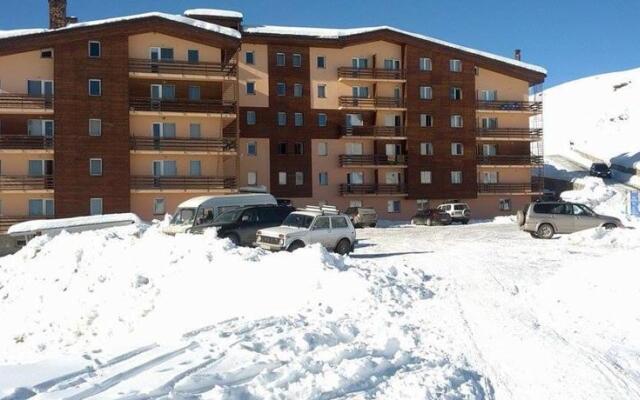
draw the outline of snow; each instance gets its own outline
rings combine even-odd
[[[42,33],[48,31],[45,29],[33,28],[35,29],[26,29],[4,30],[0,30],[0,39],[15,37],[28,35]]]
[[[243,14],[237,11],[217,9],[200,8],[198,9],[190,9],[185,11],[183,15],[190,16],[212,16],[232,18],[236,18],[243,19]]]
[[[141,221],[137,215],[130,213],[122,213],[120,214],[113,214],[90,216],[78,217],[62,219],[44,220],[36,220],[28,221],[16,224],[10,227],[8,231],[9,235],[17,235],[28,232],[84,227],[90,225],[113,224],[121,223],[122,224],[140,224]]]
[[[341,29],[325,28],[299,27],[279,26],[263,25],[259,26],[244,27],[244,32],[257,34],[288,35],[308,36],[321,39],[338,39],[349,36],[382,30],[389,30],[398,33],[438,44],[447,47],[489,58],[544,74],[548,73],[545,68],[502,56],[459,45],[431,37],[403,30],[389,26],[381,26]]]

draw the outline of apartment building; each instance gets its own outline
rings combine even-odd
[[[542,164],[541,102],[530,101],[532,90],[544,82],[544,68],[387,27],[336,30],[266,26],[244,28],[241,13],[217,10],[190,10],[181,15],[153,13],[79,23],[67,17],[65,0],[50,0],[50,28],[0,32],[0,219],[4,226],[19,220],[133,211],[148,220],[172,212],[180,202],[193,196],[234,193],[245,187],[264,187],[279,198],[291,200],[295,205],[325,203],[344,208],[353,205],[373,206],[384,219],[406,219],[419,209],[453,198],[468,201],[477,217],[511,212],[541,193],[541,184],[531,173]]]

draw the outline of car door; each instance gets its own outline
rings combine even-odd
[[[240,218],[239,223],[237,230],[237,233],[240,239],[240,243],[244,245],[251,244],[255,241],[255,236],[258,229],[259,220],[258,211],[257,209],[247,209]]]
[[[346,219],[346,217],[341,215],[342,216],[335,216],[331,217],[331,235],[330,233],[332,243],[330,248],[335,248],[337,244],[340,240],[344,238],[348,238],[351,240],[352,235],[352,231]]]
[[[593,228],[597,227],[601,225],[602,221],[595,216],[590,210],[586,209],[583,205],[577,204],[572,204],[574,219],[574,231],[584,230]]]
[[[325,248],[330,248],[334,245],[332,237],[332,233],[331,229],[330,218],[326,216],[318,216],[314,222],[311,228],[310,234],[311,238],[311,244],[316,243],[321,243]]]
[[[573,214],[572,204],[558,203],[551,208],[548,217],[550,217],[552,223],[557,233],[571,233],[575,231],[575,218]]]

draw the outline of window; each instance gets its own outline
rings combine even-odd
[[[150,59],[153,61],[173,61],[174,57],[174,52],[173,48],[167,48],[152,47],[150,50]]]
[[[450,64],[450,71],[455,72],[462,72],[462,60],[452,59],[449,64]]]
[[[369,88],[367,87],[356,86],[352,87],[352,96],[358,98],[368,98],[369,96]]]
[[[452,115],[450,121],[451,127],[456,128],[462,128],[463,126],[463,117],[460,115]]]
[[[287,147],[287,143],[283,142],[282,142],[278,144],[278,154],[282,155],[286,155],[288,151]]]
[[[317,68],[321,69],[325,69],[326,67],[326,57],[324,56],[317,56],[317,63],[316,61]]]
[[[102,176],[103,171],[102,170],[102,159],[90,159],[90,176]]]
[[[297,155],[303,155],[304,153],[304,148],[303,143],[300,143],[298,142],[294,144],[294,154]]]
[[[497,95],[497,90],[480,90],[479,93],[479,100],[484,101],[496,101],[498,96]]]
[[[430,86],[420,86],[420,99],[425,100],[429,100],[433,98],[433,94],[432,89]]]
[[[176,123],[152,123],[152,134],[154,138],[176,138]]]
[[[398,200],[389,200],[387,204],[387,211],[390,213],[399,213],[400,211],[400,201]]]
[[[303,126],[304,122],[303,113],[295,113],[294,116],[294,123],[296,127],[300,127]]]
[[[303,84],[299,83],[295,83],[297,84],[294,84],[294,97],[302,97],[303,95]]]
[[[363,153],[363,144],[359,142],[348,142],[350,143],[346,143],[345,148],[346,146],[346,154],[349,155],[362,155]]]
[[[368,68],[368,59],[365,57],[354,57],[352,60],[352,67],[356,69],[364,69]]]
[[[454,184],[462,184],[462,171],[451,171],[451,183]]]
[[[166,210],[165,199],[163,198],[155,198],[153,202],[153,214],[156,215],[161,215],[165,214]]]
[[[286,61],[285,54],[283,53],[276,53],[276,66],[284,66],[286,65]]]
[[[175,85],[163,84],[150,84],[151,98],[154,100],[161,100],[165,99],[167,100],[171,100],[175,99],[176,90]]]
[[[199,101],[201,98],[201,90],[200,86],[189,86],[188,89],[188,100],[191,101]]]
[[[152,172],[154,177],[171,176],[177,176],[177,164],[175,160],[159,160],[152,162]]]
[[[498,182],[498,172],[496,171],[483,171],[482,174],[482,183],[487,184],[497,184]]]
[[[464,151],[464,148],[462,143],[451,143],[451,154],[454,155],[463,155]]]
[[[40,176],[51,175],[53,172],[53,160],[28,160],[28,176]]]
[[[286,172],[279,172],[278,175],[278,179],[279,185],[286,185],[287,183],[287,176]]]
[[[90,215],[102,215],[103,213],[103,199],[101,198],[91,198],[90,201]]]
[[[399,70],[400,68],[400,60],[396,59],[385,59],[384,62],[384,69],[389,70]]]
[[[190,123],[189,126],[189,137],[193,139],[196,139],[201,138],[201,124],[199,123]]]
[[[89,135],[92,136],[101,136],[102,132],[102,126],[101,119],[89,119]]]
[[[299,186],[304,184],[304,177],[303,172],[299,172],[299,171],[295,173],[295,184]]]
[[[45,49],[47,50],[42,50],[41,53],[40,57],[44,59],[49,59],[53,58],[53,50],[51,49]]]
[[[253,81],[248,81],[246,84],[246,94],[249,95],[254,95],[256,94],[255,89],[255,82]]]
[[[318,84],[317,87],[317,94],[318,98],[326,98],[326,84]]]
[[[250,156],[257,156],[258,151],[257,146],[257,142],[255,141],[251,141],[247,143],[247,155]]]
[[[450,96],[451,100],[461,100],[462,98],[462,89],[458,87],[452,87],[450,90]]]
[[[432,62],[430,58],[422,57],[419,62],[420,71],[431,71],[432,69]]]
[[[494,129],[498,128],[498,118],[492,117],[494,118],[483,117],[485,118],[481,118],[481,128],[484,129]]]
[[[249,171],[247,174],[247,183],[249,186],[253,186],[257,185],[257,172],[253,171]]]
[[[255,55],[254,51],[249,51],[245,52],[245,63],[249,65],[254,65],[255,63]]]
[[[279,96],[285,96],[286,94],[286,83],[284,82],[277,82],[276,85],[276,94]]]
[[[249,125],[255,125],[256,123],[256,112],[252,110],[250,110],[246,112],[246,124]]]
[[[433,127],[433,118],[431,115],[427,114],[420,114],[420,126],[423,127]]]
[[[54,133],[54,120],[31,119],[27,121],[28,136],[49,137],[53,137]]]
[[[327,125],[328,119],[327,114],[323,113],[319,113],[318,116],[318,126],[321,127],[326,127]]]
[[[319,175],[319,185],[323,186],[327,186],[328,184],[328,172],[320,172]]]
[[[321,156],[327,156],[328,154],[328,146],[326,142],[319,142],[318,145],[318,155]]]
[[[431,171],[420,171],[420,180],[421,184],[431,184],[432,182],[432,178]]]
[[[88,53],[89,57],[93,58],[97,58],[101,57],[101,43],[98,41],[89,41],[88,46]]]
[[[511,199],[500,199],[499,202],[499,210],[502,211],[511,211],[512,209],[512,204]]]
[[[434,154],[433,147],[432,143],[428,142],[423,142],[421,143],[420,144],[420,155],[427,156],[433,155]]]
[[[189,175],[192,176],[201,176],[201,161],[199,160],[190,160],[189,165]]]
[[[350,208],[358,207],[362,207],[362,203],[363,204],[361,200],[350,200],[349,205]]]
[[[483,144],[482,147],[482,155],[487,156],[496,156],[497,154],[497,145],[495,144]]]
[[[43,80],[27,80],[27,90],[28,96],[33,97],[49,97],[53,95],[54,90],[54,86],[53,81]]]
[[[418,199],[417,201],[416,199],[417,209],[419,211],[425,210],[429,209],[429,200],[425,199]]]
[[[88,88],[90,97],[91,96],[101,96],[102,94],[101,80],[99,79],[89,79],[89,86]]]
[[[359,185],[364,184],[364,173],[362,172],[351,172],[347,174],[347,184],[354,185]]]
[[[278,126],[286,126],[287,124],[287,116],[286,112],[278,112],[277,117]]]
[[[29,217],[38,217],[43,216],[52,217],[54,214],[54,199],[28,199]]]
[[[302,55],[300,54],[294,53],[292,57],[292,63],[293,67],[301,67],[302,65]]]
[[[187,52],[187,61],[194,64],[199,63],[200,60],[199,55],[199,50],[195,49],[189,49]]]
[[[348,228],[348,224],[346,218],[343,216],[338,216],[336,217],[331,217],[331,221],[332,229],[343,229]]]

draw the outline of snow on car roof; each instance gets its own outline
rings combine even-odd
[[[354,35],[383,30],[388,30],[445,46],[499,61],[537,72],[547,74],[547,70],[543,67],[527,63],[506,57],[483,51],[455,44],[431,37],[420,34],[407,31],[385,25],[381,26],[354,28],[342,29],[280,26],[263,25],[259,26],[246,27],[243,32],[261,34],[286,35],[307,36],[322,39],[338,39]]]
[[[90,225],[96,225],[120,222],[129,222],[133,224],[138,224],[142,222],[137,215],[132,213],[122,213],[120,214],[110,214],[91,216],[87,216],[61,219],[43,220],[35,220],[19,223],[12,226],[8,229],[8,234],[17,235],[23,233],[69,228]]]
[[[185,11],[183,15],[190,16],[198,15],[203,16],[214,16],[232,18],[243,18],[243,14],[239,12],[231,10],[214,9],[206,8],[199,8],[197,9],[190,9]]]

